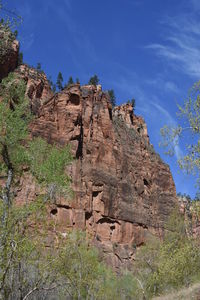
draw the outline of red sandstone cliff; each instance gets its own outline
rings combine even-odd
[[[94,243],[101,249],[109,262],[116,267],[127,266],[134,257],[135,249],[143,243],[149,233],[162,233],[164,225],[170,213],[177,203],[175,187],[169,168],[154,151],[153,147],[149,142],[146,125],[143,119],[134,114],[132,106],[128,104],[116,107],[112,110],[108,94],[102,91],[100,86],[89,86],[72,85],[61,92],[53,95],[45,75],[25,66],[21,66],[16,71],[27,82],[27,92],[35,118],[31,125],[31,136],[40,136],[45,138],[48,142],[62,144],[70,143],[74,157],[74,162],[68,171],[72,179],[72,186],[74,193],[74,199],[57,199],[50,213],[53,219],[60,224],[60,229],[64,234],[69,227],[74,228],[86,229],[92,238]],[[38,188],[30,176],[22,178],[17,193],[17,200],[22,202],[24,198],[33,199],[38,192]]]
[[[116,266],[127,264],[133,259],[135,248],[143,243],[148,233],[162,232],[165,223],[170,213],[177,203],[174,183],[169,168],[154,151],[153,147],[149,142],[146,125],[143,119],[134,115],[132,106],[128,104],[119,107],[115,107],[113,111],[107,94],[101,91],[101,87],[73,85],[55,95],[41,105],[37,117],[31,125],[32,136],[42,136],[51,143],[55,142],[63,145],[70,142],[74,158],[74,162],[69,171],[72,179],[72,187],[75,193],[74,199],[58,199],[54,208],[52,217],[62,224],[62,232],[68,227],[72,227],[84,229],[92,236],[95,244],[102,249],[109,261]]]

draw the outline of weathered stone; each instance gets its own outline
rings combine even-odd
[[[1,42],[0,47],[0,81],[5,77],[7,76],[9,72],[14,71],[17,66],[18,62],[19,44],[20,43],[16,40],[12,41],[12,42],[7,38],[5,36],[5,32],[0,29],[0,38]],[[5,38],[5,43],[3,40]]]
[[[133,107],[129,104],[118,106],[113,110],[107,93],[103,93],[100,86],[87,85],[82,87],[78,84],[71,85],[59,93],[53,94],[45,75],[39,73],[33,69],[23,65],[15,71],[27,82],[27,92],[35,118],[30,126],[31,135],[43,137],[50,143],[56,143],[61,145],[70,144],[74,158],[72,165],[67,170],[72,179],[73,199],[59,199],[50,209],[49,215],[59,227],[62,233],[66,234],[68,228],[74,228],[85,229],[95,245],[97,245],[108,262],[117,268],[124,266],[128,267],[134,258],[135,249],[145,242],[147,234],[160,234],[164,230],[164,226],[171,212],[177,204],[175,186],[168,166],[162,161],[149,142],[149,138],[144,120],[134,114]],[[33,200],[38,192],[38,188],[28,175],[21,179],[16,195],[17,201]]]
[[[33,114],[37,115],[39,111],[42,104],[43,104],[53,97],[53,93],[51,90],[51,88],[46,76],[43,72],[40,72],[35,69],[30,67],[26,65],[20,65],[15,71],[26,83],[27,85],[26,94],[30,100],[31,110]]]
[[[119,245],[120,251],[111,250],[110,261],[115,261],[115,266],[120,266],[133,259],[133,248],[139,246],[145,242],[146,232],[157,233],[162,231],[170,213],[177,203],[175,187],[169,168],[154,151],[153,147],[150,143],[145,123],[143,119],[134,115],[131,104],[116,107],[112,112],[108,96],[93,86],[85,86],[73,85],[53,97],[47,102],[42,104],[37,118],[33,122],[31,128],[33,136],[42,136],[52,143],[54,142],[62,144],[71,143],[74,159],[71,169],[72,185],[75,195],[73,202],[74,208],[79,210],[77,217],[73,216],[74,227],[84,229],[98,241],[98,246],[103,248],[105,253],[106,245]]]

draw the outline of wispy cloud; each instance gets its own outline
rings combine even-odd
[[[74,52],[74,48],[81,49],[81,51],[87,53],[85,54],[89,55],[91,60],[97,60],[97,57],[94,45],[93,44],[87,33],[80,27],[80,23],[79,25],[76,20],[77,19],[72,16],[71,5],[71,0],[64,0],[64,5],[60,6],[59,6],[53,1],[49,2],[49,7],[58,15],[59,19],[62,23],[71,36],[71,40],[70,42],[71,46],[69,45],[73,50]]]
[[[31,34],[20,36],[21,43],[23,47],[23,51],[27,51],[28,50],[32,47],[33,43],[34,43],[35,37],[34,33],[31,33]]]
[[[148,79],[144,82],[148,85],[156,88],[156,89],[161,91],[165,93],[168,92],[170,92],[174,94],[178,94],[180,91],[180,90],[177,85],[173,82],[165,79],[160,76],[159,73],[155,79]]]
[[[192,4],[194,9],[196,10],[200,10],[200,4],[199,0],[191,0],[191,4]]]
[[[162,106],[160,104],[151,102],[152,106],[154,106],[161,114],[161,116],[160,117],[165,119],[168,125],[173,126],[171,127],[175,127],[177,126],[177,122],[175,120],[171,115],[168,110],[167,110]],[[175,155],[177,160],[181,158],[183,155],[183,153],[179,145],[175,145],[174,143],[174,147]]]
[[[188,75],[192,77],[199,78],[200,76],[200,21],[195,10],[193,12],[187,13],[171,18],[167,17],[163,23],[162,21],[163,31],[167,29],[167,34],[165,33],[166,38],[162,42],[154,43],[147,45],[146,49],[154,50],[157,56],[161,57],[167,60],[174,69],[181,71]],[[200,5],[199,1],[191,0],[192,6],[193,9],[198,6],[200,10]]]

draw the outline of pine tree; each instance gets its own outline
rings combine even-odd
[[[99,79],[97,75],[95,73],[95,75],[91,77],[88,83],[90,85],[94,85],[94,86],[98,85],[99,81]]]
[[[74,83],[72,76],[70,76],[68,80],[67,86],[68,86]]]
[[[57,81],[56,84],[59,91],[63,90],[63,77],[61,72],[59,72],[57,77]]]
[[[55,93],[56,91],[56,85],[54,84],[51,76],[49,76],[48,81],[50,85],[53,92]]]
[[[108,89],[108,93],[110,97],[110,101],[112,105],[112,107],[116,106],[116,99],[115,94],[113,89],[109,90]]]
[[[42,63],[38,62],[36,67],[37,71],[39,71],[40,73],[41,69],[41,64]]]
[[[131,104],[133,108],[133,112],[135,109],[135,99],[133,97],[132,99],[127,101],[127,104]]]
[[[18,66],[23,64],[23,53],[21,52],[19,52],[18,57]]]

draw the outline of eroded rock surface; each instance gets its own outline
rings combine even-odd
[[[51,89],[50,85],[45,74],[42,72],[30,67],[27,65],[23,64],[18,67],[15,71],[19,76],[21,78],[26,82],[27,87],[26,91],[26,95],[30,100],[30,104],[31,110],[34,115],[37,115],[40,109],[41,105],[42,105],[47,101],[52,98],[54,94],[53,93]]]
[[[155,152],[149,141],[146,124],[142,118],[137,116],[133,112],[133,107],[129,104],[116,107],[112,110],[108,94],[102,91],[100,86],[95,87],[90,85],[82,86],[78,84],[72,85],[59,93],[53,94],[45,74],[38,72],[34,69],[22,64],[16,71],[27,84],[27,95],[30,100],[30,106],[35,118],[30,127],[32,136],[41,136],[51,143],[64,144],[70,143],[75,162],[69,168],[68,172],[72,179],[73,199],[59,198],[50,207],[50,216],[59,226],[59,230],[65,235],[69,228],[85,229],[110,264],[118,268],[124,266],[128,267],[133,259],[136,248],[144,243],[148,234],[161,234],[170,213],[177,203],[175,187],[169,168]],[[40,192],[31,175],[25,174],[19,182],[16,192],[16,198],[19,203],[32,200]],[[0,80],[16,68],[19,44],[15,40],[8,48],[5,55],[0,52]]]
[[[9,72],[14,71],[14,70],[17,66],[18,62],[19,42],[16,40],[10,40],[9,34],[8,34],[3,30],[2,30],[0,26],[0,81],[5,77],[7,76]]]
[[[113,111],[107,93],[102,92],[100,87],[88,86],[73,85],[43,102],[37,112],[37,117],[32,124],[31,128],[33,136],[41,136],[51,143],[65,144],[70,143],[75,160],[69,170],[73,182],[72,187],[75,193],[74,199],[57,199],[55,205],[51,210],[52,217],[58,222],[63,233],[70,227],[86,229],[96,245],[100,248],[108,261],[117,268],[130,265],[130,261],[134,258],[135,249],[145,242],[146,237],[150,233],[162,234],[164,225],[170,213],[177,203],[175,187],[168,165],[164,164],[149,142],[146,125],[143,119],[135,115],[130,104],[115,107]]]

